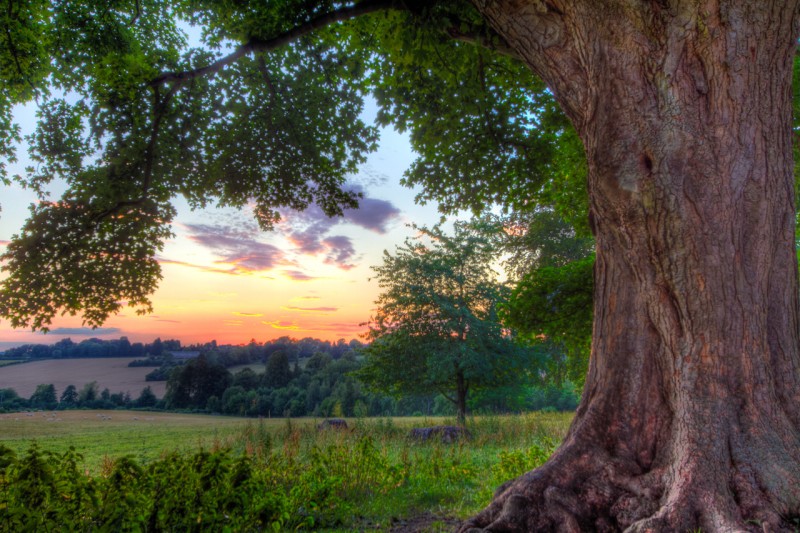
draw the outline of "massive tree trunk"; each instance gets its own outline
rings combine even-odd
[[[490,507],[464,525],[462,530],[513,531],[789,531],[800,526],[800,368],[791,119],[791,74],[796,36],[797,2],[786,0],[551,0],[474,0],[478,8],[507,41],[550,86],[584,141],[588,159],[592,224],[597,238],[595,317],[591,362],[583,398],[566,440],[547,464],[501,487]]]

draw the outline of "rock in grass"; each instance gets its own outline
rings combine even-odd
[[[344,419],[335,418],[331,419],[326,419],[316,426],[318,430],[324,430],[331,429],[344,430],[348,429],[347,423]]]
[[[424,442],[436,438],[440,439],[442,443],[452,443],[462,439],[467,439],[471,437],[470,431],[463,427],[442,425],[423,428],[413,428],[408,435],[410,439]]]

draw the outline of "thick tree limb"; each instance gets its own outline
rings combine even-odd
[[[576,20],[583,20],[575,12],[587,8],[584,1],[567,6],[555,1],[541,1],[521,2],[517,0],[472,0],[473,4],[495,30],[513,45],[517,55],[551,88],[560,104],[576,125],[582,123],[587,115],[587,84],[588,74],[584,55],[588,44],[588,37],[585,32],[586,26],[577,24]],[[588,9],[602,10],[596,6]]]
[[[494,51],[500,54],[516,59],[521,59],[521,56],[512,48],[498,37],[497,41],[487,38],[484,32],[463,32],[456,26],[448,28],[444,32],[453,39],[486,48]]]
[[[167,83],[175,83],[179,85],[191,79],[215,74],[226,66],[251,53],[262,52],[276,49],[289,43],[303,36],[335,23],[353,19],[366,14],[397,8],[397,2],[393,0],[366,0],[356,4],[323,14],[272,38],[265,40],[254,38],[243,44],[231,53],[223,57],[211,64],[197,69],[176,73],[163,73],[151,82],[152,85],[159,85]]]

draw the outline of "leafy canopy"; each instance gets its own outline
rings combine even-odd
[[[515,382],[529,371],[534,353],[519,345],[500,321],[497,308],[508,296],[508,289],[499,282],[492,265],[496,252],[484,228],[460,222],[455,224],[453,235],[448,235],[440,228],[418,228],[419,238],[409,239],[392,254],[385,252],[383,265],[373,267],[381,290],[368,335],[372,343],[364,349],[367,364],[358,374],[360,378],[381,390],[396,394],[412,393],[440,393],[458,405],[462,419],[468,391],[494,387]]]
[[[174,197],[183,196],[194,208],[213,203],[237,207],[254,206],[254,215],[265,229],[274,225],[280,208],[302,209],[315,202],[332,217],[357,204],[359,197],[345,182],[376,146],[379,130],[361,119],[366,97],[379,105],[378,124],[409,130],[418,158],[406,174],[406,183],[424,185],[424,200],[436,200],[446,213],[465,207],[480,211],[491,201],[522,210],[538,203],[550,204],[577,226],[585,215],[584,167],[580,144],[544,86],[514,56],[465,0],[405,3],[386,0],[347,2],[292,0],[246,3],[217,0],[109,0],[101,3],[76,0],[12,2],[1,16],[7,32],[0,53],[0,155],[10,162],[20,130],[11,121],[12,106],[36,100],[39,126],[28,139],[33,166],[15,179],[44,197],[2,257],[7,278],[0,289],[0,314],[15,326],[46,330],[56,313],[83,314],[85,323],[95,327],[127,305],[146,313],[161,273],[155,256],[170,234]],[[56,179],[66,182],[66,192],[56,201],[47,198],[48,186]],[[183,31],[190,25],[202,36],[199,45]]]
[[[593,316],[593,273],[595,257],[592,253],[587,257],[557,266],[543,266],[527,274],[516,287],[502,313],[505,323],[527,336],[542,343],[556,344],[566,351],[566,376],[581,390],[585,380],[591,343]],[[560,369],[547,369],[554,374],[561,374]]]

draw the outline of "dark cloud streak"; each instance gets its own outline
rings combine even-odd
[[[95,328],[95,329],[84,327],[77,328],[61,327],[48,331],[49,335],[72,335],[89,336],[120,334],[123,331],[119,328]]]

